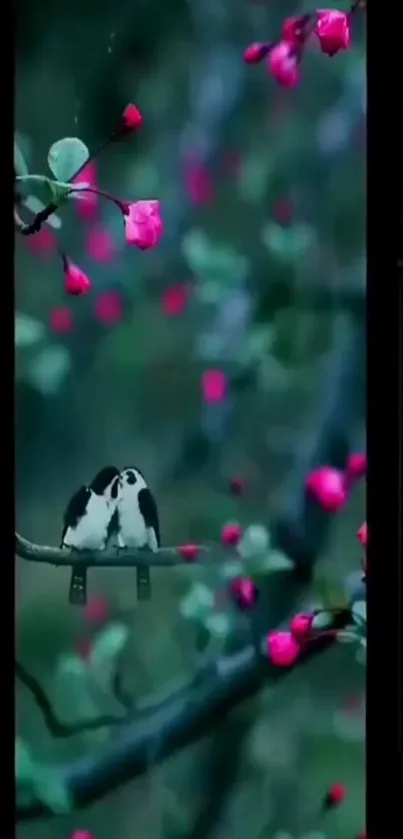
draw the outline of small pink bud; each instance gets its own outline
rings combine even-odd
[[[186,544],[179,547],[178,551],[180,555],[186,562],[190,562],[195,561],[198,557],[199,553],[199,549],[198,545],[194,544]]]
[[[282,41],[275,45],[269,54],[267,59],[269,71],[279,84],[290,89],[296,86],[300,79],[300,72],[297,57],[294,52],[294,48],[286,41]]]
[[[293,617],[290,623],[290,630],[294,638],[300,641],[306,638],[309,634],[311,630],[313,619],[313,614],[298,614]]]
[[[71,835],[70,839],[94,839],[94,838],[93,834],[88,831],[84,830],[77,830]]]
[[[161,206],[159,201],[155,200],[140,200],[140,201],[130,204],[128,208],[128,214],[124,216],[126,240],[128,244],[134,245],[141,250],[153,248],[158,244],[163,232],[163,224],[161,216]]]
[[[318,18],[315,30],[319,40],[322,52],[331,57],[341,50],[348,49],[351,43],[351,38],[349,16],[347,13],[337,10],[329,9],[331,10],[318,10],[317,14]]]
[[[346,788],[343,784],[337,783],[332,785],[328,791],[325,798],[325,807],[328,808],[338,806],[345,800],[346,794]]]
[[[196,206],[207,206],[212,203],[214,196],[214,186],[212,178],[205,166],[199,165],[191,165],[186,172],[186,187],[191,203]]]
[[[338,470],[327,466],[322,466],[310,474],[306,482],[307,489],[315,498],[322,508],[330,513],[336,513],[344,506],[347,500],[346,484],[344,474]]]
[[[239,496],[244,492],[245,487],[245,483],[243,477],[233,477],[230,481],[230,490],[232,494]]]
[[[283,40],[289,43],[293,46],[302,46],[306,40],[306,25],[309,19],[309,16],[304,16],[302,17],[291,17],[286,19],[283,24],[282,35]]]
[[[86,192],[82,192],[79,198],[74,202],[76,211],[82,220],[86,222],[93,222],[96,218],[98,214],[99,198],[98,193]],[[88,184],[92,189],[97,189],[97,171],[95,161],[90,161],[78,175],[72,179],[72,184]]]
[[[218,403],[224,401],[227,395],[227,378],[223,372],[219,370],[208,370],[203,373],[202,382],[202,389],[204,400],[208,403]]]
[[[282,667],[291,667],[297,660],[300,653],[300,647],[298,643],[291,633],[286,631],[276,631],[271,633],[267,637],[267,650],[269,659],[275,666]]]
[[[103,262],[110,262],[115,258],[116,246],[115,241],[107,229],[102,227],[95,227],[88,231],[86,238],[86,249],[88,254],[94,261]]]
[[[102,596],[98,596],[90,599],[84,610],[84,616],[86,623],[93,626],[103,624],[109,619],[110,613],[110,607],[108,599]]]
[[[347,467],[347,479],[350,483],[360,479],[366,476],[367,468],[367,458],[366,454],[362,453],[354,453],[349,456]]]
[[[122,320],[124,312],[122,295],[116,291],[105,291],[98,295],[94,305],[94,310],[97,320],[107,326],[114,325]]]
[[[57,241],[55,234],[49,226],[43,226],[39,231],[26,239],[28,246],[32,254],[44,259],[49,258],[56,251]]]
[[[248,578],[237,578],[232,581],[230,587],[232,593],[240,609],[247,610],[252,609],[256,604],[258,597],[258,590],[254,581]]]
[[[255,42],[248,46],[244,52],[243,57],[245,63],[250,64],[256,64],[260,62],[265,58],[268,53],[270,48],[269,45],[257,42]]]
[[[181,316],[184,312],[188,303],[189,297],[189,288],[185,285],[174,285],[167,289],[162,296],[162,307],[164,314],[170,317],[176,317]]]
[[[367,546],[368,540],[367,523],[365,522],[364,522],[359,529],[357,535],[359,541],[364,548],[368,547]]]
[[[229,546],[236,546],[239,542],[242,536],[242,529],[240,525],[236,524],[227,524],[222,528],[221,535],[221,540],[224,545]]]
[[[56,334],[67,334],[71,332],[73,328],[73,316],[71,311],[66,307],[57,307],[51,311],[49,321],[50,329]]]
[[[67,258],[63,256],[64,268],[64,278],[66,291],[69,295],[78,296],[86,294],[91,290],[91,281],[84,272]]]
[[[143,117],[141,113],[137,107],[133,104],[129,103],[124,110],[122,116],[122,120],[124,127],[127,131],[133,131],[137,129],[142,125],[143,121]]]

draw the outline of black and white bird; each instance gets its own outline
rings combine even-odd
[[[117,506],[119,479],[120,472],[116,467],[108,466],[100,470],[91,483],[87,486],[83,485],[71,498],[65,511],[63,529],[61,541],[61,548],[70,548],[76,551],[103,550],[112,534],[116,520],[115,515]],[[86,599],[87,569],[83,567],[72,568],[69,596],[69,602],[74,605],[85,605]]]
[[[127,467],[120,473],[116,519],[116,527],[118,547],[122,549],[131,547],[148,549],[154,552],[158,550],[160,543],[159,517],[156,502],[146,483],[144,476],[138,468],[132,467]],[[138,568],[137,575],[137,588],[139,600],[150,599],[150,572],[148,567]]]

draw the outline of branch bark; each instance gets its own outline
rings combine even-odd
[[[26,561],[44,563],[56,566],[69,567],[73,566],[96,567],[134,567],[138,568],[147,567],[170,567],[184,564],[184,560],[180,553],[181,547],[164,547],[155,552],[130,549],[119,550],[114,548],[101,551],[71,551],[51,546],[40,545],[33,543],[16,533],[15,538],[15,554]],[[221,545],[210,544],[197,546],[199,556],[204,557],[213,552],[229,553]]]
[[[208,731],[216,727],[234,706],[256,693],[264,683],[273,682],[285,677],[294,668],[276,668],[257,650],[255,645],[248,645],[238,652],[220,657],[216,662],[206,665],[192,682],[173,692],[151,708],[138,712],[135,720],[127,725],[111,741],[103,751],[54,767],[54,773],[67,788],[77,808],[87,805],[101,798],[123,784],[145,773],[149,767],[150,753],[153,753],[153,765],[160,763],[172,754],[199,739]],[[16,802],[17,822],[55,815],[39,800],[21,803]],[[327,635],[319,638],[307,647],[296,666],[300,666],[313,656],[327,649],[335,640]]]

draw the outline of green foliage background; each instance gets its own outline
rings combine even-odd
[[[127,100],[138,104],[146,120],[138,136],[102,155],[98,169],[102,187],[124,198],[159,197],[163,203],[167,234],[156,252],[138,253],[124,248],[120,217],[106,205],[102,218],[119,245],[117,259],[110,265],[91,262],[85,251],[84,231],[72,208],[63,209],[61,239],[71,258],[91,274],[95,291],[89,298],[67,301],[74,314],[74,332],[62,338],[51,333],[48,323],[52,308],[66,304],[58,259],[40,261],[21,240],[16,245],[16,304],[27,336],[16,349],[17,451],[17,516],[20,532],[38,542],[58,545],[63,507],[72,490],[105,463],[138,463],[158,495],[165,544],[216,539],[223,521],[268,522],[282,506],[296,450],[309,443],[316,411],[320,411],[322,362],[350,331],[349,317],[338,309],[338,294],[357,299],[364,294],[365,241],[364,102],[365,57],[362,34],[357,26],[354,50],[330,60],[312,47],[303,64],[303,85],[291,93],[277,88],[263,67],[244,68],[241,52],[250,41],[275,39],[284,15],[307,9],[304,3],[271,4],[240,0],[166,0],[51,2],[25,2],[19,14],[16,79],[16,127],[32,172],[44,171],[48,147],[61,136],[77,135],[96,148],[112,130]],[[349,790],[347,804],[322,827],[329,838],[347,839],[363,828],[363,727],[359,717],[348,718],[351,733],[342,735],[334,722],[347,698],[363,694],[363,676],[347,646],[303,669],[237,713],[232,736],[239,716],[247,728],[236,783],[214,837],[270,839],[281,829],[298,837],[313,828],[312,815],[329,783],[343,779]],[[188,835],[206,788],[203,769],[210,744],[207,740],[82,813],[19,828],[22,839],[62,839],[80,827],[92,830],[96,839],[173,839]],[[145,696],[190,671],[194,660],[193,637],[177,606],[189,583],[177,573],[155,572],[152,604],[145,610],[136,605],[134,572],[91,571],[91,592],[110,594],[114,615],[128,621],[131,630],[125,665],[134,695]],[[82,615],[67,605],[68,572],[54,568],[17,562],[17,636],[20,658],[50,687],[61,656],[71,651],[86,631]],[[361,560],[354,535],[364,516],[364,498],[358,489],[347,513],[336,522],[320,570],[320,588],[337,592]],[[94,739],[77,738],[68,744],[51,741],[30,698],[18,692],[18,729],[44,759],[61,760],[100,746]],[[215,187],[214,202],[206,207],[190,206],[183,180],[183,155],[195,147],[206,151]],[[199,381],[205,367],[223,367],[236,382],[229,418],[202,410]],[[124,322],[108,330],[97,322],[92,311],[97,291],[119,289],[125,300]],[[162,313],[161,296],[166,287],[192,278],[195,290],[185,317],[171,320]],[[241,503],[228,495],[227,479],[238,471],[247,473],[249,489]],[[291,225],[275,223],[275,206],[285,198],[292,206]],[[364,416],[352,433],[352,445],[362,448]],[[210,441],[211,456],[203,461],[201,437]],[[306,304],[327,292],[325,307]]]

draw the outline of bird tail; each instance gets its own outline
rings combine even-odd
[[[151,595],[150,572],[149,568],[143,567],[137,569],[137,596],[139,601],[146,601],[150,599]]]
[[[86,605],[87,599],[87,568],[73,568],[71,576],[69,595],[69,602],[71,605],[82,606]]]

